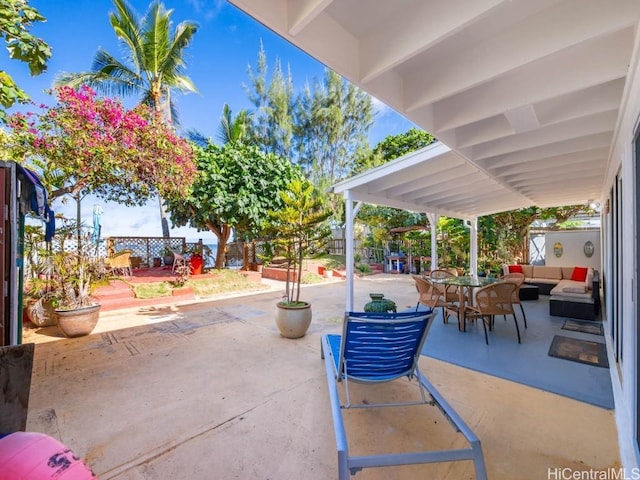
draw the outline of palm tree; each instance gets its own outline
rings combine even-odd
[[[198,28],[197,24],[185,21],[178,24],[174,32],[171,32],[172,23],[170,19],[173,10],[167,10],[163,4],[157,1],[152,2],[144,16],[140,18],[125,0],[113,0],[117,11],[109,14],[110,22],[119,41],[126,46],[126,58],[123,63],[101,48],[95,54],[91,71],[78,73],[62,73],[56,79],[56,85],[66,85],[76,88],[82,85],[88,85],[107,95],[139,95],[141,102],[149,105],[164,116],[167,122],[177,123],[177,110],[171,95],[172,91],[187,92],[197,92],[193,82],[185,74],[184,51],[190,44]],[[169,228],[162,198],[159,198],[160,205],[163,237],[169,237]]]
[[[223,111],[219,127],[218,128],[218,138],[222,143],[241,142],[247,140],[250,121],[250,115],[246,110],[242,110],[234,117],[228,104],[224,104]]]
[[[234,117],[233,113],[228,104],[224,104],[222,114],[217,132],[217,139],[223,144],[235,142],[242,142],[248,144],[254,143],[250,140],[249,130],[251,119],[251,114],[247,111],[243,109]],[[195,128],[187,131],[187,138],[194,143],[204,148],[213,141]]]

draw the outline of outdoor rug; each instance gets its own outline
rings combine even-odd
[[[562,328],[564,330],[572,331],[591,334],[603,336],[603,328],[600,322],[589,321],[571,320],[566,320]]]
[[[609,368],[606,351],[606,347],[604,343],[556,335],[553,339],[549,350],[548,355],[555,357],[605,368]]]
[[[423,349],[424,355],[466,368],[605,408],[614,409],[614,402],[609,369],[548,356],[549,347],[554,336],[559,334],[579,338],[595,338],[585,333],[561,330],[567,318],[549,316],[549,296],[541,296],[539,301],[523,302],[528,322],[528,329],[524,328],[521,315],[518,311],[518,321],[523,342],[518,345],[513,318],[505,322],[500,316],[496,318],[494,329],[489,332],[489,345],[485,344],[484,334],[481,322],[468,322],[466,332],[459,332],[456,319],[452,317],[446,325],[438,308]]]

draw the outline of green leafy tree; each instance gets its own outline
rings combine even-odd
[[[360,173],[401,157],[407,154],[425,147],[437,140],[429,133],[416,128],[412,128],[405,132],[400,134],[388,136],[376,145],[372,151],[368,156],[359,157],[354,169],[354,173]]]
[[[187,75],[184,59],[185,51],[190,44],[198,28],[194,22],[181,22],[172,32],[171,10],[167,10],[163,4],[157,1],[152,2],[144,16],[140,18],[125,0],[114,0],[115,12],[110,13],[109,18],[115,34],[123,46],[126,61],[121,61],[100,47],[95,55],[91,71],[78,73],[63,73],[56,80],[56,84],[77,87],[81,85],[89,85],[108,95],[138,95],[141,102],[161,113],[167,122],[178,123],[177,110],[171,92],[196,92],[195,86]],[[160,200],[163,237],[169,237],[169,228],[161,198]]]
[[[10,58],[26,63],[29,68],[31,75],[36,76],[45,71],[47,63],[51,55],[51,49],[45,41],[32,35],[29,30],[35,22],[43,22],[47,20],[36,9],[28,5],[27,0],[0,0],[0,37],[4,39]],[[28,95],[16,84],[11,76],[4,71],[0,71],[0,104],[7,109],[17,102],[24,103],[29,100]],[[6,115],[4,111],[0,111],[0,118],[4,119]]]
[[[282,205],[278,192],[286,188],[290,181],[301,176],[301,172],[287,160],[271,153],[266,153],[255,147],[236,142],[220,146],[211,144],[204,148],[197,148],[197,175],[187,198],[168,200],[168,207],[175,226],[187,225],[202,231],[207,230],[215,234],[218,240],[218,248],[216,258],[216,268],[224,268],[226,245],[233,230],[238,234],[250,238],[256,238],[262,230],[267,220],[267,212],[278,208]]]

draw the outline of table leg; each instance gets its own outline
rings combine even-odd
[[[459,330],[466,332],[466,317],[465,298],[466,300],[465,290],[463,286],[458,286],[459,300],[459,311],[458,315],[459,321]]]

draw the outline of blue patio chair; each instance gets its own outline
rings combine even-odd
[[[364,468],[468,460],[473,460],[477,480],[486,480],[486,470],[480,441],[454,410],[418,369],[418,360],[433,319],[433,310],[419,312],[379,313],[346,312],[344,320],[342,335],[327,334],[322,337],[321,343],[327,376],[338,455],[339,480],[344,480]],[[362,456],[350,456],[344,422],[343,411],[352,408],[375,408],[404,406],[406,405],[436,405],[457,430],[463,434],[470,446],[466,449],[397,453]],[[349,381],[370,384],[377,384],[403,378],[416,379],[421,393],[421,400],[404,402],[352,404],[349,394]],[[341,405],[338,384],[344,384],[346,403]]]

